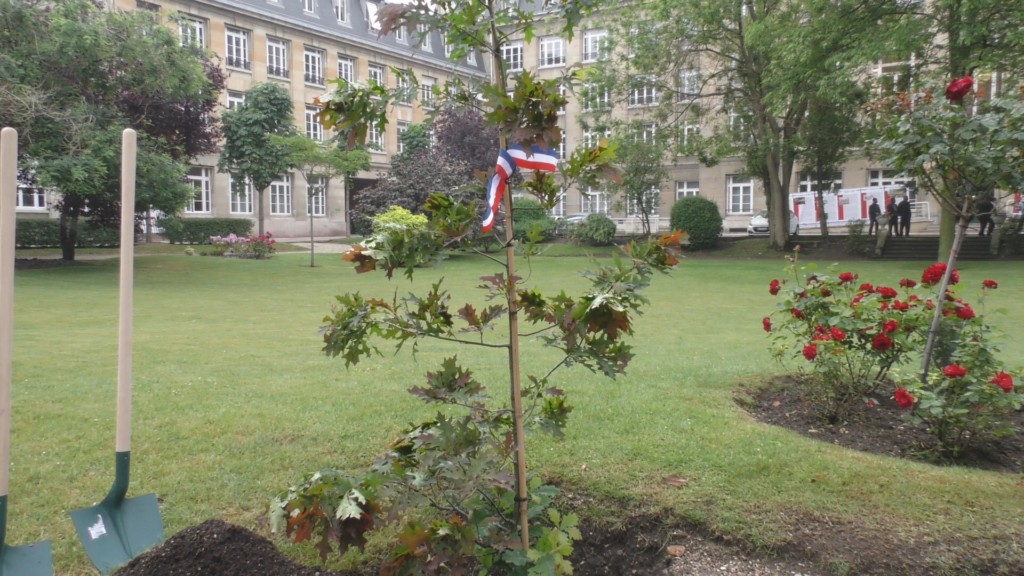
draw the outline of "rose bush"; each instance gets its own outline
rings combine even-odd
[[[885,389],[910,421],[925,425],[938,441],[938,450],[944,455],[955,456],[969,443],[1015,432],[1008,419],[1011,411],[1020,408],[1022,398],[996,356],[997,350],[988,337],[991,330],[972,306],[956,295],[959,271],[951,271],[951,285],[941,299],[942,317],[939,327],[939,343],[925,379],[911,369],[900,370],[910,360],[920,361],[936,302],[926,291],[934,288],[947,268],[940,262],[925,269],[919,283],[907,277],[898,282],[899,288],[863,282],[852,272],[817,274],[812,265],[798,270],[794,264],[788,269],[793,279],[771,280],[768,293],[780,296],[776,312],[762,319],[762,327],[771,337],[774,357],[783,361],[796,357],[810,378],[815,401],[822,407],[824,418],[832,423],[844,418],[855,401],[876,402],[869,397]],[[989,278],[982,282],[982,299],[999,285]]]
[[[258,236],[240,237],[234,234],[225,237],[217,236],[211,236],[209,240],[213,248],[209,254],[223,256],[230,256],[242,258],[257,259],[269,258],[277,251],[274,246],[276,241],[270,232]]]

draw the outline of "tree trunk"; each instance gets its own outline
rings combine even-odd
[[[786,200],[786,196],[777,190],[771,190],[768,197],[769,209],[769,223],[770,243],[771,247],[780,250],[785,249],[789,239],[788,227],[789,211]]]
[[[79,219],[77,210],[74,210],[69,214],[62,212],[60,216],[60,242],[62,255],[62,259],[66,261],[74,261],[78,234],[78,227]]]
[[[939,247],[936,261],[941,261],[949,254],[953,247],[954,243],[957,218],[955,214],[947,208],[941,206],[940,221]],[[964,225],[966,227],[969,218]]]
[[[966,214],[960,219],[960,225],[956,227],[952,244],[948,254],[946,270],[939,284],[935,301],[935,308],[922,358],[920,381],[926,384],[928,372],[939,331],[945,300],[945,294],[963,241],[970,218],[968,214],[969,200],[965,200],[962,213]],[[948,221],[953,222],[952,214]],[[942,261],[941,253],[938,260]],[[946,220],[944,210],[944,221]]]

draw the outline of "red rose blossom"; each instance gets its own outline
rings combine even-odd
[[[901,409],[906,409],[912,407],[916,401],[916,398],[912,395],[904,388],[898,388],[894,394],[894,400]]]
[[[898,322],[895,320],[889,320],[884,323],[882,327],[884,333],[888,334],[894,332],[898,329]]]
[[[809,361],[814,361],[817,355],[817,344],[807,344],[803,349],[803,356]]]
[[[893,339],[885,334],[877,334],[872,341],[872,348],[877,351],[885,351],[890,350],[894,347],[894,343]]]
[[[1003,371],[999,371],[994,377],[988,380],[1002,389],[1007,393],[1011,393],[1013,390],[1013,381],[1012,376]]]
[[[806,318],[804,314],[801,310],[794,308],[793,307],[790,311],[793,317],[800,319]]]
[[[887,299],[891,299],[896,297],[898,293],[894,288],[883,286],[878,286],[875,290],[881,297]]]
[[[973,89],[974,80],[970,75],[952,80],[947,87],[945,94],[945,96],[949,101],[954,103],[962,101],[965,96]]]
[[[918,283],[914,280],[909,278],[905,278],[900,280],[900,286],[902,287],[911,288],[915,287]]]
[[[851,272],[845,272],[839,274],[838,278],[841,284],[853,283],[852,282],[857,279],[857,275]]]
[[[995,281],[990,279],[987,279],[983,281],[983,288],[992,289],[997,289],[999,284]]]
[[[772,296],[777,295],[780,290],[781,285],[778,279],[773,279],[770,283],[769,292]]]
[[[896,299],[892,304],[892,309],[899,311],[908,311],[910,306],[908,302],[903,302]]]
[[[956,314],[960,319],[967,320],[975,318],[975,313],[969,304],[964,303],[956,308]]]
[[[952,364],[945,366],[942,370],[943,374],[948,378],[960,378],[966,376],[967,372],[967,368],[961,365],[957,364]]]
[[[820,296],[822,297],[826,297],[831,296],[832,292],[827,288],[821,288],[820,291]]]
[[[840,329],[836,327],[830,327],[830,333],[833,339],[837,341],[842,341],[846,339],[846,334]]]
[[[867,293],[870,293],[874,291],[874,287],[872,284],[868,283],[862,283],[859,287],[859,291]]]
[[[764,330],[765,331],[770,333],[772,329],[771,319],[768,317],[764,317],[762,321],[763,326]]]

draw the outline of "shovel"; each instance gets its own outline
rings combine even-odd
[[[10,428],[11,388],[13,368],[14,259],[17,157],[17,132],[12,128],[3,128],[0,134],[0,576],[53,576],[51,545],[49,541],[24,546],[10,546],[5,543],[8,497],[8,479],[10,455]]]
[[[136,162],[136,132],[128,128],[122,135],[122,195],[120,241],[120,287],[116,445],[115,460],[115,481],[107,496],[97,505],[70,512],[78,535],[91,561],[102,574],[107,575],[139,554],[163,540],[164,529],[155,493],[127,499],[125,497],[129,484],[131,421],[133,263],[135,231],[134,217]]]

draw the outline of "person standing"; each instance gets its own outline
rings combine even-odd
[[[905,195],[897,207],[897,212],[899,219],[899,236],[909,236],[910,231],[911,213],[911,206],[907,197]]]
[[[899,222],[896,207],[895,199],[889,199],[886,205],[886,214],[888,218],[888,231],[890,236],[899,235]]]
[[[976,212],[980,227],[979,236],[991,236],[995,226],[993,218],[994,205],[990,198],[986,197],[976,204]]]
[[[878,218],[881,213],[881,209],[877,202],[877,198],[872,198],[872,201],[868,211],[869,217],[869,236],[878,233]]]

